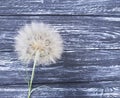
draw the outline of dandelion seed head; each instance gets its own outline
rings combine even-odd
[[[54,28],[47,24],[41,23],[37,23],[33,22],[35,23],[27,24],[18,31],[18,35],[15,38],[15,48],[18,53],[19,58],[24,62],[28,62],[32,60],[34,60],[36,52],[37,54],[36,59],[37,65],[41,64],[44,65],[48,65],[54,63],[56,63],[57,59],[60,59],[63,51],[63,41],[60,35],[55,28]]]

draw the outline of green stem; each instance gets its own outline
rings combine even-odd
[[[35,54],[34,62],[32,70],[32,73],[29,85],[28,98],[30,98],[31,94],[32,87],[32,83],[34,78],[35,69],[36,63],[36,59],[37,51]]]

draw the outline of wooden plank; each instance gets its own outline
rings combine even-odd
[[[120,50],[81,50],[78,52],[65,52],[63,55],[62,59],[57,62],[59,63],[49,66],[38,66],[36,67],[34,83],[49,83],[68,82],[89,82],[94,81],[92,82],[99,81],[108,81],[108,80],[112,81],[116,80],[120,80],[120,75],[119,77],[120,71]],[[25,75],[25,65],[21,63],[23,62],[18,61],[16,53],[12,52],[1,52],[0,59],[0,84],[18,84],[27,83],[24,81]],[[27,69],[26,67],[26,70],[30,73],[32,69],[32,62]]]
[[[49,14],[60,15],[64,14],[71,15],[120,15],[120,0],[0,0],[0,14],[3,15],[22,15],[28,15],[26,14],[33,15],[38,15]]]
[[[39,87],[39,89],[33,92],[31,98],[119,98],[120,96],[119,91],[120,93],[120,81],[115,81],[113,82],[109,81],[107,82],[99,82],[85,83],[79,84],[81,83],[69,83],[65,84],[67,83],[61,84],[49,84],[41,85],[37,84],[39,85],[33,85],[36,87],[40,86]],[[26,98],[27,96],[27,86],[23,85],[10,85],[6,86],[0,86],[0,96],[3,98]]]
[[[18,61],[16,53],[12,51],[14,51],[14,42],[13,37],[17,34],[17,30],[26,23],[30,23],[33,20],[38,21],[42,21],[50,24],[57,28],[60,32],[60,33],[63,37],[64,41],[65,49],[62,60],[58,61],[58,63],[52,66],[46,67],[42,66],[44,67],[39,66],[36,70],[36,76],[34,82],[35,83],[44,83],[53,82],[51,83],[60,82],[81,82],[96,81],[119,80],[120,78],[118,74],[120,74],[120,60],[119,62],[120,56],[120,41],[119,43],[120,35],[120,22],[119,24],[120,18],[118,17],[91,17],[69,16],[8,16],[10,17],[4,16],[0,16],[0,40],[1,38],[0,47],[0,61],[0,71],[0,84],[9,84],[24,83],[26,82],[22,79],[25,77],[25,70],[23,66],[20,61]],[[27,70],[27,71],[31,72],[31,68],[30,66]],[[23,74],[18,74],[20,70]]]
[[[120,18],[118,17],[89,17],[71,16],[8,16],[10,17],[4,16],[0,16],[0,51],[14,51],[14,37],[16,36],[17,32],[18,29],[22,26],[27,23],[30,23],[31,21],[35,21],[47,23],[51,24],[53,26],[58,29],[64,40],[65,51],[66,50],[78,52],[80,49],[120,49]]]

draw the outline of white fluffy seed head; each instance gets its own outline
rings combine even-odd
[[[49,25],[42,23],[37,23],[33,22],[35,23],[28,24],[21,28],[18,32],[19,33],[15,38],[15,48],[18,53],[19,58],[24,62],[27,63],[32,60],[36,57],[36,59],[37,65],[41,64],[44,65],[48,65],[54,63],[56,63],[56,60],[61,58],[61,55],[63,51],[63,41],[60,35],[55,28],[54,28]],[[37,56],[36,54],[37,52]]]

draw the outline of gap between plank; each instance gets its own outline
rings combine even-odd
[[[87,16],[92,17],[120,17],[120,15],[99,15],[95,14],[97,15],[93,14],[0,14],[0,16],[85,16],[89,17]]]

